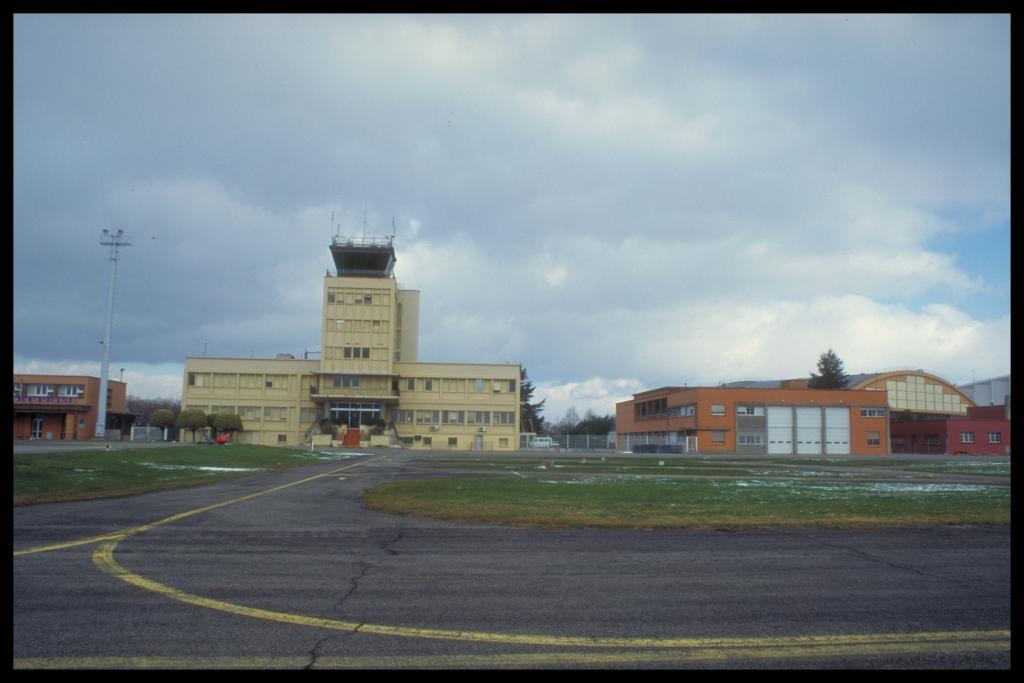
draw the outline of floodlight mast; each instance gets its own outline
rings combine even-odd
[[[103,349],[97,421],[95,429],[95,438],[105,439],[105,429],[107,414],[107,398],[109,361],[115,285],[117,264],[120,247],[132,246],[120,228],[116,233],[111,233],[108,229],[103,229],[100,244],[110,247],[110,257],[111,265],[109,277],[107,312]]]

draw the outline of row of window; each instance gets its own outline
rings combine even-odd
[[[449,378],[405,378],[402,382],[402,388],[407,391],[450,393],[464,394],[468,391],[472,393],[516,393],[516,380],[498,380]]]
[[[408,410],[400,409],[395,412],[396,423],[401,424],[436,425],[515,425],[515,413],[511,411],[477,411],[455,410]]]
[[[373,292],[377,292],[376,296],[380,297],[385,294],[389,290],[363,290],[359,291],[336,289],[329,289],[327,293],[327,303],[341,305],[349,304],[358,305],[370,305],[374,303],[374,296]]]
[[[637,417],[641,419],[659,417],[675,417],[692,416],[696,414],[696,404],[690,404],[666,408],[663,404],[664,399],[657,401],[646,402],[637,404]],[[737,416],[765,416],[765,406],[759,405],[736,405],[736,412]],[[860,412],[861,416],[870,417],[883,417],[887,414],[885,408],[861,408]],[[726,413],[726,404],[711,404],[710,409],[711,415],[723,417]]]
[[[364,333],[388,333],[389,329],[389,321],[373,320],[333,319],[327,319],[325,329],[337,332]]]
[[[400,437],[399,440],[402,445],[408,447],[413,447],[416,443],[420,443],[423,447],[433,447],[433,442],[432,437],[428,436],[417,437]],[[447,446],[450,448],[458,448],[460,443],[460,437],[447,437]],[[508,438],[498,438],[498,447],[503,449],[508,448],[510,442]],[[465,443],[465,438],[462,439]]]
[[[188,386],[201,387],[254,389],[260,388],[279,389],[287,389],[289,385],[289,375],[279,374],[225,373],[213,373],[189,372],[187,378]]]
[[[49,396],[76,397],[84,395],[84,385],[31,384],[13,383],[13,396],[20,396],[42,397]]]

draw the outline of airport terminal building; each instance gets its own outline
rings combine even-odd
[[[321,351],[318,359],[298,358],[285,353],[274,358],[188,357],[185,362],[182,408],[201,408],[205,413],[232,412],[240,414],[245,429],[237,439],[244,443],[293,446],[312,443],[325,419],[346,432],[345,444],[371,443],[370,425],[385,423],[384,433],[372,436],[374,444],[400,445],[409,448],[471,450],[514,450],[519,443],[520,364],[428,363],[418,361],[420,292],[400,289],[393,274],[396,257],[391,238],[334,238],[330,247],[337,271],[325,275],[323,288]]]

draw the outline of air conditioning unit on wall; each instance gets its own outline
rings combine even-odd
[[[439,425],[431,425],[430,430],[431,431],[439,431]]]
[[[478,428],[479,433],[480,432],[486,432],[488,427],[482,426]]]

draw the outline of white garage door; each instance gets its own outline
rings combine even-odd
[[[792,408],[788,406],[784,407],[768,406],[767,411],[767,419],[768,454],[793,454],[793,423]]]
[[[826,428],[825,433],[825,453],[830,454],[850,454],[850,421],[849,408],[830,407],[825,409]]]
[[[822,454],[822,413],[820,407],[796,407],[796,454]]]

